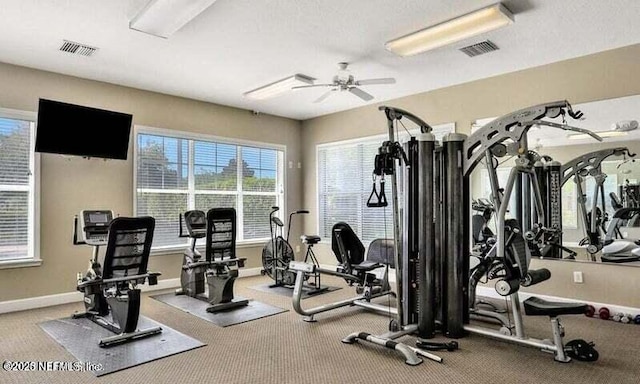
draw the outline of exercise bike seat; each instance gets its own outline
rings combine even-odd
[[[353,265],[352,264],[352,268],[355,270],[368,272],[369,271],[382,267],[382,264],[372,261],[370,261],[366,260],[361,263]]]
[[[321,241],[321,237],[316,235],[302,235],[301,238],[302,242],[306,244],[311,245],[319,243]]]
[[[554,317],[562,315],[577,314],[583,314],[587,311],[588,305],[583,303],[561,302],[555,302],[547,301],[537,297],[531,297],[523,302],[526,315],[533,316],[547,316]]]

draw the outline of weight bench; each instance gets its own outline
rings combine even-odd
[[[314,315],[334,309],[346,306],[358,306],[386,314],[396,313],[396,309],[369,302],[373,298],[388,295],[396,295],[391,291],[388,279],[388,268],[393,266],[393,262],[388,260],[393,254],[393,241],[388,239],[376,239],[371,243],[365,256],[365,247],[352,229],[347,223],[339,222],[332,229],[332,250],[339,264],[336,270],[329,270],[310,263],[292,261],[289,266],[290,270],[296,273],[292,303],[295,311],[304,316],[303,320],[309,322],[315,322]],[[324,274],[343,278],[351,286],[355,285],[358,296],[351,298],[309,309],[303,309],[301,305],[301,299],[303,284],[310,274]],[[378,277],[372,272],[380,268],[385,268],[383,277]]]

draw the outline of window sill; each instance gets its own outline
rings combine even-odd
[[[0,261],[0,269],[11,269],[16,268],[35,267],[39,266],[43,263],[41,259],[29,259],[25,260],[14,260]]]
[[[151,256],[161,256],[166,255],[181,254],[188,245],[184,245],[182,246],[168,247],[166,248],[151,250]],[[263,239],[261,240],[244,241],[236,244],[236,249],[248,248],[263,247],[266,242],[270,240],[266,239]],[[202,252],[204,252],[204,248],[198,245],[197,249]]]

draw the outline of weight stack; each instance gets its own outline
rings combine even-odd
[[[446,336],[454,338],[464,337],[464,323],[468,300],[468,261],[469,255],[465,253],[465,206],[468,202],[464,201],[463,144],[467,136],[463,134],[449,133],[443,139],[443,180],[444,186],[443,203],[445,207],[443,220],[445,224],[444,236],[443,259],[445,266],[444,272],[443,291],[445,297],[443,301],[444,318],[443,331]]]

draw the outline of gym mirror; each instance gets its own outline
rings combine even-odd
[[[597,159],[601,167],[584,167],[579,176],[580,185],[576,185],[575,176],[567,177],[562,187],[562,245],[575,253],[563,252],[563,258],[574,261],[614,263],[626,266],[640,266],[640,240],[640,218],[640,129],[637,124],[640,119],[640,95],[631,96],[574,105],[574,109],[584,112],[584,120],[573,125],[596,132],[603,138],[603,142],[598,142],[586,135],[561,130],[533,127],[529,132],[529,149],[558,161],[564,166],[563,171],[567,176],[580,167],[568,168],[572,161],[590,153],[600,152],[590,158]],[[487,170],[475,170],[471,183],[472,199],[489,198],[491,192]],[[512,162],[506,156],[496,172],[502,185],[506,179]],[[488,118],[475,121],[472,126],[472,132],[493,119]],[[495,232],[495,225],[491,219],[487,225]],[[594,198],[597,194],[595,214],[592,214]],[[479,214],[480,210],[472,210],[472,214]],[[592,216],[596,225],[591,224]],[[634,159],[630,154],[638,154]]]

